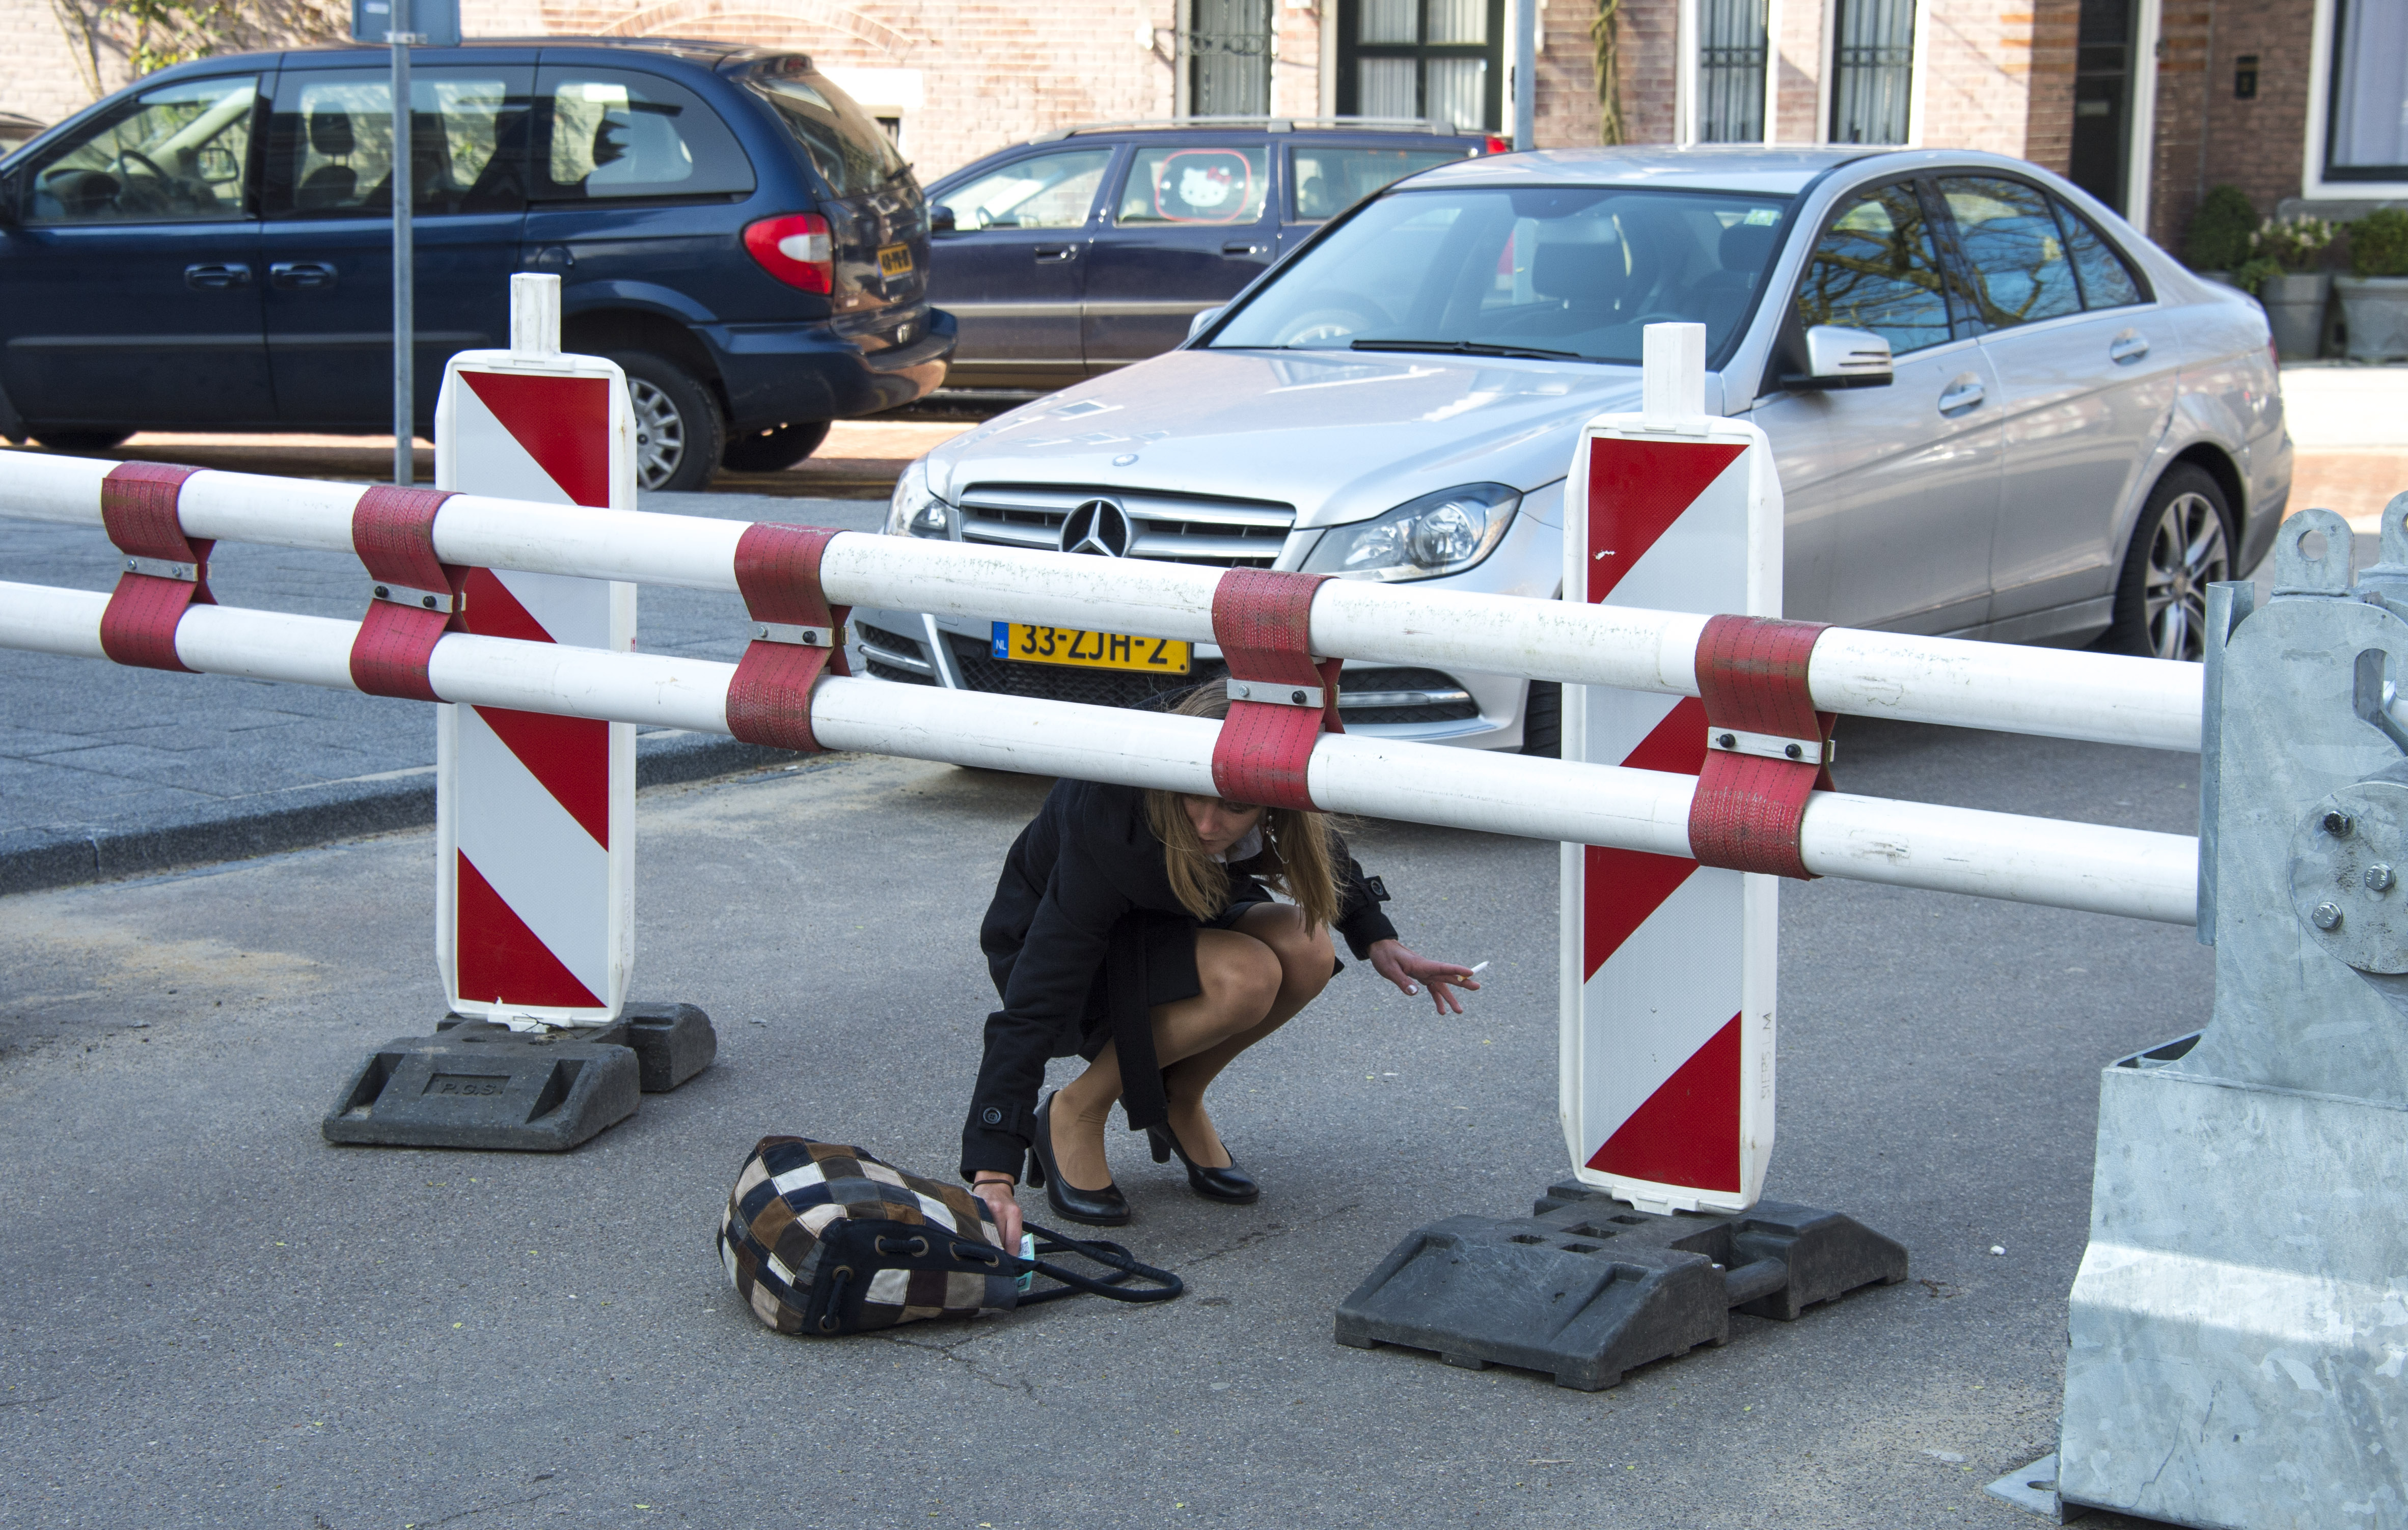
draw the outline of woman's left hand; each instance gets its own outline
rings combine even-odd
[[[1457,987],[1476,991],[1482,986],[1473,979],[1471,967],[1426,959],[1391,937],[1373,943],[1368,959],[1376,970],[1410,997],[1426,987],[1440,1014],[1463,1013],[1463,1008],[1454,990]]]

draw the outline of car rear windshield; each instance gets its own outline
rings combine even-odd
[[[806,153],[833,196],[847,197],[873,192],[909,168],[882,126],[825,77],[772,64],[748,76],[745,82],[775,108],[776,114]]]
[[[1646,323],[1684,321],[1707,325],[1709,357],[1719,358],[1747,315],[1778,248],[1787,199],[1762,195],[1583,187],[1579,188],[1451,188],[1395,193],[1369,206],[1297,259],[1225,323],[1212,347],[1564,354],[1585,361],[1638,364]]]

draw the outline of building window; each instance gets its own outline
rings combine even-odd
[[[2408,0],[2336,0],[2333,59],[2324,179],[2333,181],[2408,181]]]
[[[1909,134],[1915,18],[1915,0],[1839,0],[1835,18],[1829,138],[1834,143],[1904,144]]]
[[[1340,0],[1339,110],[1342,115],[1435,120],[1461,128],[1495,130],[1500,124],[1502,67],[1503,0]]]
[[[1267,116],[1270,109],[1270,85],[1273,45],[1271,0],[1192,0],[1191,27],[1186,38],[1189,60],[1190,111],[1208,116]]]
[[[1769,51],[1767,0],[1698,0],[1696,137],[1700,142],[1763,142],[1766,73]]]

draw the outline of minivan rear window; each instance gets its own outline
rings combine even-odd
[[[738,195],[753,190],[752,168],[730,130],[700,98],[670,80],[639,71],[561,66],[543,69],[538,92],[551,102],[549,145],[538,183],[545,199],[605,199]]]
[[[824,76],[792,66],[798,61],[776,61],[749,74],[745,82],[774,107],[779,118],[803,150],[832,195],[845,197],[874,192],[909,168],[881,125]]]

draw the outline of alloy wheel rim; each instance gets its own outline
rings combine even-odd
[[[2167,503],[2150,537],[2144,574],[2144,619],[2152,653],[2161,659],[2195,661],[2203,657],[2207,586],[2230,578],[2229,558],[2221,515],[2204,495],[2186,492]]]
[[[641,488],[658,490],[671,479],[681,463],[686,450],[684,421],[666,393],[643,379],[629,379],[629,389],[637,433],[637,468]]]

